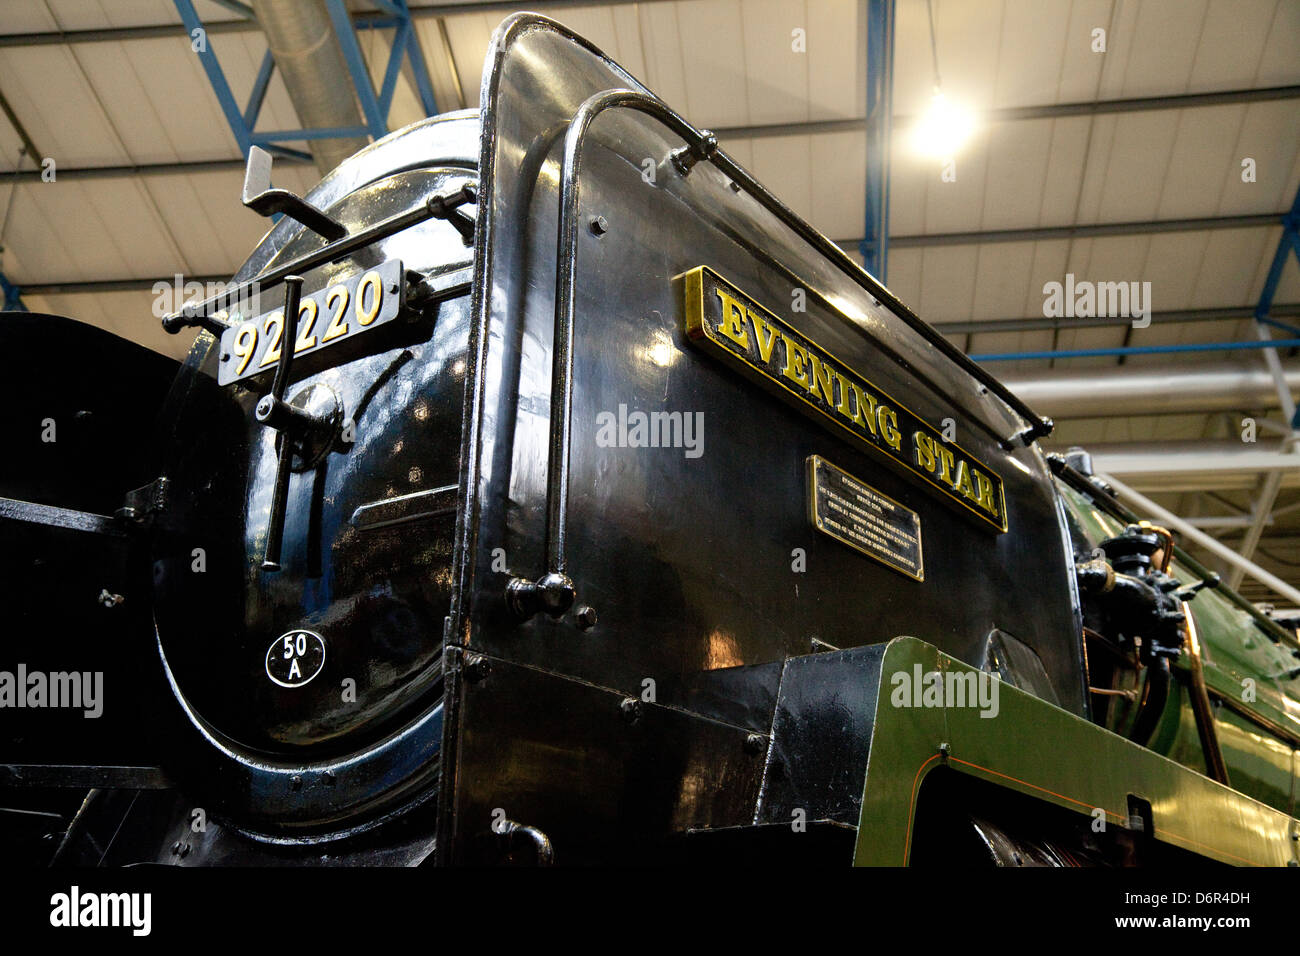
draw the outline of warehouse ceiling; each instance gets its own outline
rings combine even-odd
[[[887,285],[973,356],[1252,341],[1255,309],[1300,180],[1300,4],[1293,0],[935,0],[933,46],[925,0],[897,0]],[[230,277],[265,230],[265,220],[240,205],[241,152],[171,0],[6,0],[0,7],[0,89],[12,115],[0,124],[0,207],[5,210],[1,269],[33,310],[69,314],[178,357],[191,336],[164,336],[157,323],[155,281]],[[531,4],[595,42],[695,124],[716,129],[725,148],[795,210],[855,255],[865,228],[866,4],[852,0],[662,0],[570,6]],[[1279,401],[1260,349],[983,361],[1037,399],[1030,403],[1059,422],[1049,447],[1089,444],[1103,467],[1235,549],[1250,532],[1270,465],[1286,464],[1255,558],[1284,581],[1300,586],[1300,456],[1282,455]],[[505,3],[413,3],[411,9],[440,110],[475,107],[488,37],[512,8]],[[258,26],[220,2],[196,0],[212,44],[238,101],[247,99],[267,46]],[[1150,309],[1150,323],[1046,315],[1044,285],[1137,281]],[[931,102],[936,58],[945,95],[977,116],[973,136],[947,163],[917,155],[909,131]],[[364,28],[374,8],[354,1],[360,45],[377,84],[387,61],[391,30]],[[301,126],[278,74],[272,77],[258,129]],[[1284,269],[1272,315],[1285,323],[1300,315],[1300,272],[1293,258]],[[389,122],[393,130],[424,115],[410,77],[400,77]],[[275,184],[302,193],[315,183],[314,165],[278,163]],[[1247,578],[1242,591],[1257,601],[1278,599]],[[1297,386],[1300,364],[1291,348],[1280,359]],[[1245,418],[1254,420],[1258,442],[1241,441]],[[47,160],[54,161],[55,182],[40,178]],[[24,134],[37,156],[21,156]]]

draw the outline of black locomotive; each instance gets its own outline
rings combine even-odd
[[[1091,700],[1075,553],[1092,545],[1072,526],[1037,438],[1051,427],[777,200],[718,147],[592,46],[546,18],[519,14],[500,26],[490,47],[479,110],[441,116],[392,134],[345,161],[303,199],[269,188],[269,158],[251,158],[244,200],[258,211],[283,213],[222,294],[166,317],[169,329],[203,328],[175,377],[155,355],[51,319],[4,333],[34,360],[9,388],[27,436],[49,417],[58,440],[20,444],[4,475],[3,561],[12,612],[2,668],[102,674],[102,716],[33,707],[2,712],[6,803],[36,815],[9,821],[8,845],[28,858],[71,864],[614,862],[780,856],[850,862],[860,825],[874,711],[890,688],[881,658],[905,634],[1068,714],[1105,723]],[[1158,587],[1113,612],[1122,621],[1179,613]],[[1038,836],[1071,828],[1053,807],[1043,820],[1014,809]],[[1122,827],[1097,860],[1133,854]],[[945,805],[975,807],[980,796],[952,786]],[[933,828],[915,852],[949,853]],[[1136,528],[1114,554],[1141,554]],[[1108,593],[1106,567],[1086,579]],[[1159,571],[1138,557],[1133,578]]]

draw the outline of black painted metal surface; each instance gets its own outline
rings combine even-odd
[[[557,865],[615,861],[632,865],[653,862],[663,851],[664,837],[694,829],[732,826],[750,823],[762,776],[765,749],[753,746],[748,731],[565,677],[493,658],[484,658],[462,689],[460,700],[462,733],[458,748],[458,787],[454,809],[462,836],[451,849],[449,863],[500,863],[500,832],[506,820],[535,826],[553,843]]]
[[[177,363],[106,331],[60,316],[32,313],[0,313],[0,350],[18,360],[0,385],[8,448],[0,460],[0,631],[0,702],[0,764],[150,763],[157,750],[144,734],[157,678],[148,631],[149,593],[141,552],[128,523],[112,517],[128,492],[154,477],[150,440],[157,413],[177,368]],[[39,767],[27,774],[0,773],[0,787],[38,785]],[[50,706],[70,696],[73,675],[84,706]]]
[[[374,814],[431,786],[437,775],[443,625],[450,601],[450,551],[456,509],[442,501],[457,481],[469,298],[453,288],[401,317],[312,362],[295,361],[284,386],[285,401],[309,405],[307,394],[323,390],[341,413],[337,439],[288,472],[278,571],[263,566],[278,459],[276,430],[262,426],[253,411],[272,383],[270,373],[221,387],[216,380],[217,344],[204,335],[174,388],[163,438],[174,503],[154,528],[153,545],[158,638],[172,685],[190,726],[178,739],[179,776],[239,824],[265,830],[349,826],[358,813]],[[308,196],[356,235],[375,222],[427,207],[430,197],[454,192],[473,179],[460,146],[472,117],[423,123],[357,154]],[[413,226],[306,273],[303,290],[312,292],[387,260],[400,259],[409,274],[436,287],[442,276],[458,277],[471,257],[459,231],[443,220],[412,217]],[[279,224],[236,279],[268,273],[322,245],[320,237]],[[312,676],[286,680],[292,662],[269,666],[283,639],[300,631],[313,636]],[[257,313],[276,308],[285,292],[282,286],[263,295]],[[206,568],[196,573],[192,555],[203,548]]]
[[[772,745],[766,769],[762,797],[755,814],[755,823],[794,824],[797,812],[803,815],[797,822],[828,820],[856,825],[860,814],[868,754],[878,695],[881,691],[881,665],[885,648],[884,644],[797,657],[785,662],[772,728]]]
[[[611,88],[645,89],[617,67],[540,18],[520,17],[498,30],[485,76],[485,129],[478,253],[484,277],[476,290],[471,418],[464,455],[471,498],[458,543],[462,550],[452,639],[471,650],[635,696],[651,681],[659,702],[706,720],[732,721],[752,733],[768,731],[781,659],[806,653],[813,638],[848,648],[912,633],[977,666],[992,628],[1013,633],[1036,651],[1063,706],[1083,712],[1079,632],[1056,501],[1037,448],[1002,449],[1001,440],[1022,423],[773,215],[703,161],[682,177],[670,158],[684,143],[650,116],[611,109],[592,124],[584,146],[578,222],[602,222],[577,234],[574,289],[572,425],[569,436],[567,567],[580,605],[594,607],[599,623],[581,628],[575,614],[519,620],[505,598],[511,578],[536,579],[547,567],[547,504],[556,274],[557,178],[566,123],[587,97]],[[1000,535],[961,514],[930,492],[698,352],[684,339],[674,277],[701,264],[712,268],[940,428],[951,418],[962,446],[995,468],[1005,483],[1009,533]],[[921,515],[927,580],[915,583],[812,530],[806,516],[805,460],[819,454]],[[703,447],[698,458],[678,448],[613,447],[598,441],[601,416],[616,415],[630,411],[703,414]],[[445,757],[475,728],[454,699],[449,705]],[[484,785],[474,776],[493,769],[454,761],[455,793]],[[459,841],[477,825],[443,803],[445,833]],[[622,784],[614,773],[587,783],[579,802]],[[806,312],[792,309],[795,288],[806,290]]]

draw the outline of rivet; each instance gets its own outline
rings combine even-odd
[[[467,655],[465,663],[465,673],[467,680],[473,683],[478,683],[489,675],[491,668],[490,662],[480,655]]]

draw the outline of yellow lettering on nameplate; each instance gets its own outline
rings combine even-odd
[[[1004,484],[998,473],[953,441],[946,441],[940,431],[808,337],[740,291],[707,266],[700,266],[676,278],[684,297],[683,330],[698,347],[718,357],[840,434],[845,433],[938,491],[966,511],[1001,532],[1007,531]]]

